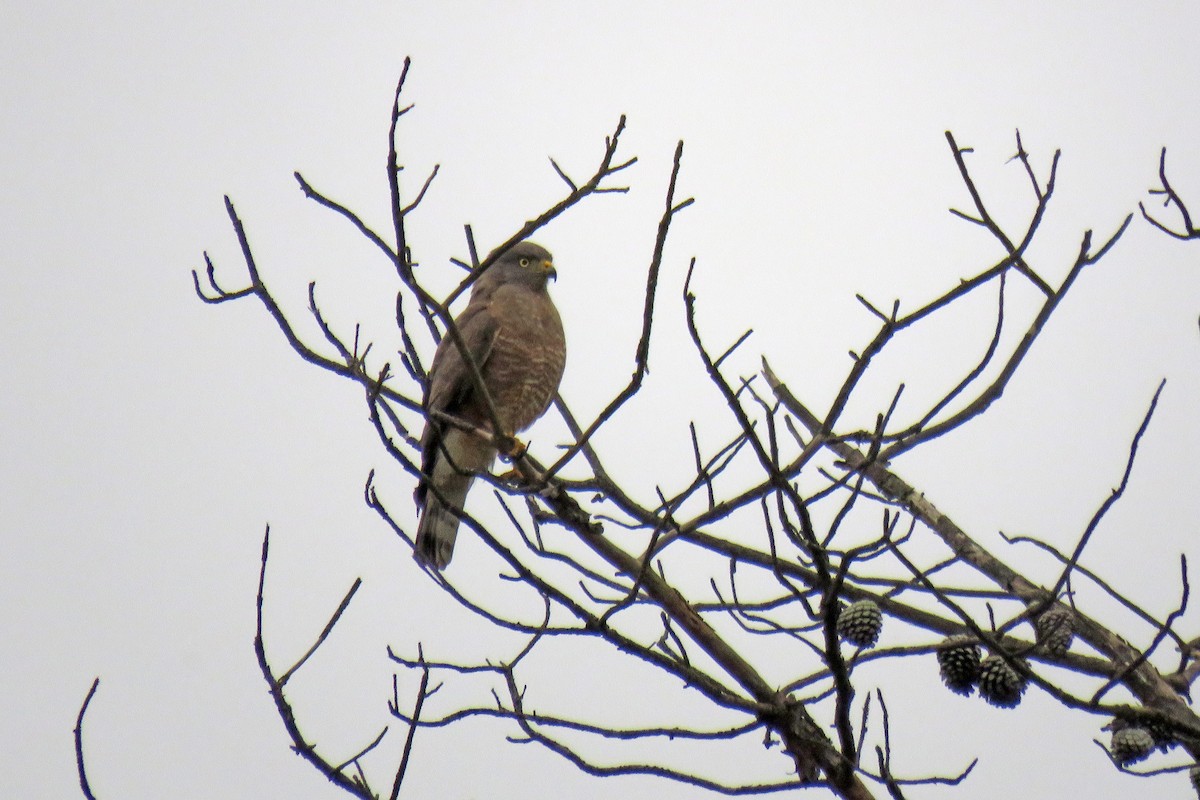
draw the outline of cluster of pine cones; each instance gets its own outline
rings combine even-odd
[[[980,696],[992,706],[1012,709],[1019,704],[1029,682],[1021,668],[1025,663],[1022,659],[997,655],[984,656],[974,636],[950,636],[939,645],[936,654],[942,680],[949,690],[966,696],[978,689]],[[1155,721],[1131,722],[1115,718],[1106,728],[1112,732],[1109,751],[1115,763],[1124,766],[1145,760],[1156,748],[1165,752],[1178,743],[1169,726]],[[883,616],[878,604],[868,598],[841,607],[837,620],[837,634],[844,642],[861,648],[872,647],[877,643],[883,625]],[[1069,610],[1055,605],[1033,619],[1038,645],[1043,651],[1060,656],[1068,651],[1074,638],[1073,619]],[[1189,770],[1189,778],[1200,798],[1200,764]]]
[[[982,698],[991,705],[1003,708],[1013,708],[1019,704],[1028,685],[1027,677],[1002,656],[994,655],[983,658],[981,649],[970,636],[957,636],[946,639],[936,652],[943,682],[952,691],[964,695],[970,695],[977,687]],[[1017,659],[1011,659],[1017,663],[1024,663]]]
[[[977,686],[981,696],[992,705],[1007,708],[1015,707],[1019,703],[1028,683],[1026,677],[1000,656],[983,657],[980,647],[969,637],[951,637],[936,651],[943,681],[950,690],[969,696]],[[883,616],[879,606],[871,599],[864,599],[842,607],[837,618],[837,633],[842,640],[857,647],[871,647],[877,642],[882,628]],[[1049,633],[1045,646],[1057,652],[1065,652],[1071,641],[1070,616],[1064,612],[1065,619],[1057,619],[1043,628]],[[1051,637],[1054,644],[1048,644]]]

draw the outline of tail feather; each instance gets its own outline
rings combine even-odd
[[[442,480],[438,488],[439,492],[453,507],[446,505],[433,491],[429,491],[418,524],[415,540],[414,557],[419,563],[437,570],[445,569],[452,557],[460,521],[454,509],[461,509],[465,502],[472,478],[466,475],[451,475]]]
[[[428,478],[418,486],[415,498],[422,508],[415,538],[414,557],[421,564],[437,570],[443,570],[451,560],[460,521],[459,517],[474,479],[473,471],[486,470],[495,458],[495,451],[488,442],[456,429],[441,431],[432,426],[423,437],[424,451],[422,469]]]

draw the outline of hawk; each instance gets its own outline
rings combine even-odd
[[[480,373],[502,427],[502,434],[515,435],[544,415],[556,392],[565,366],[565,339],[560,316],[547,290],[548,279],[556,277],[551,254],[541,246],[524,240],[503,253],[474,283],[468,305],[454,321],[462,340]],[[498,451],[492,440],[437,418],[433,411],[454,417],[488,433],[494,429],[488,406],[454,337],[448,333],[439,343],[429,372],[423,404],[427,415],[421,441],[423,474],[414,495],[420,513],[415,540],[414,557],[420,563],[438,570],[446,568],[452,556],[462,508],[476,473],[491,468]]]

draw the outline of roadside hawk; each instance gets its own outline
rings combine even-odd
[[[474,282],[468,305],[454,321],[463,343],[478,368],[505,434],[514,435],[531,425],[547,410],[557,390],[565,365],[565,339],[560,317],[547,290],[548,279],[557,277],[550,252],[527,240],[512,246]],[[450,415],[486,432],[494,429],[488,406],[455,339],[448,331],[438,346],[429,372],[424,401],[427,416],[421,440],[423,476],[414,495],[420,513],[413,555],[419,563],[441,571],[451,560],[461,512],[476,472],[489,469],[498,453],[494,442],[435,417],[433,411]]]

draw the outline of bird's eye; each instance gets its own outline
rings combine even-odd
[[[521,257],[518,262],[520,267],[524,268],[528,267],[531,263],[531,259],[525,257]]]

